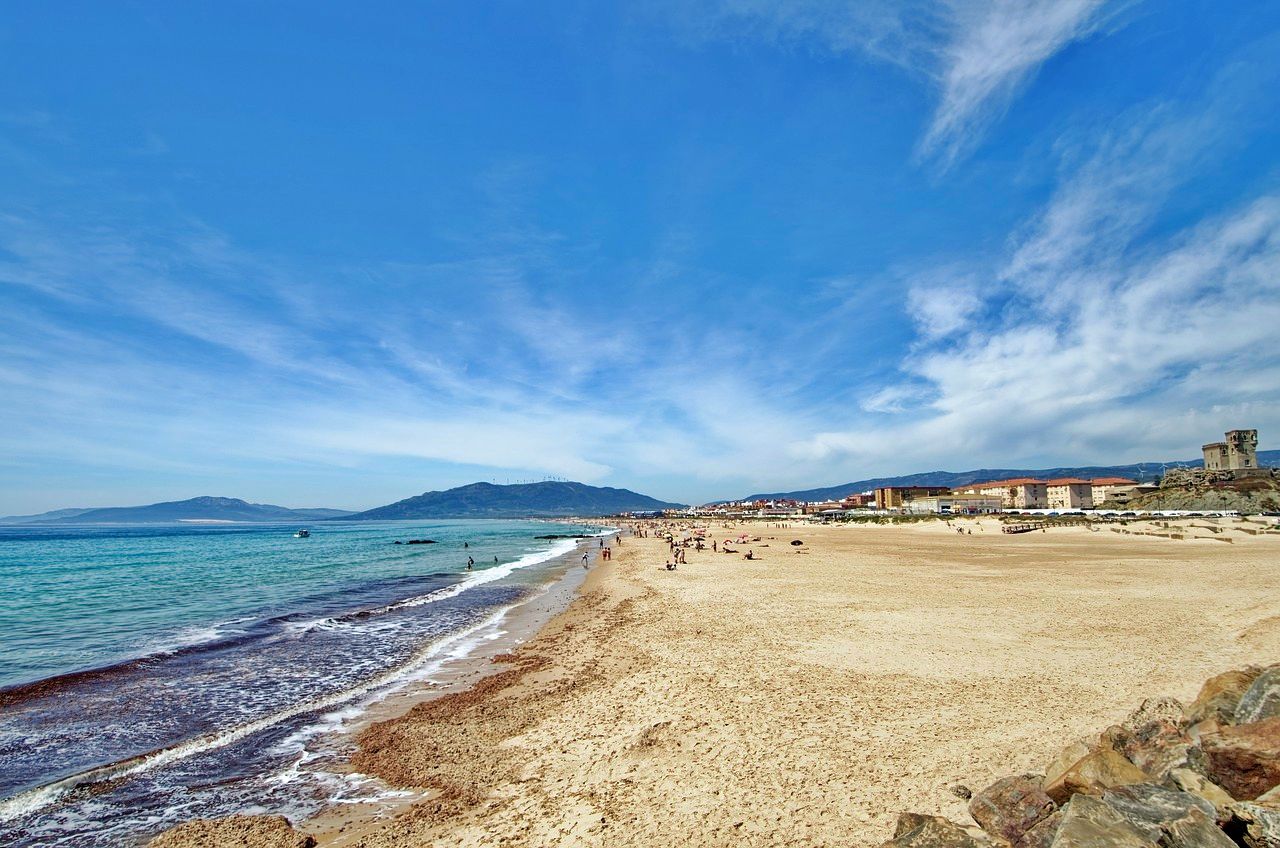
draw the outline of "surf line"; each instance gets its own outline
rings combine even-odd
[[[391,686],[434,660],[449,647],[501,622],[520,602],[501,608],[481,622],[431,643],[405,663],[353,687],[301,703],[261,718],[223,731],[207,734],[108,764],[91,768],[67,777],[23,791],[0,802],[0,824],[8,822],[53,804],[75,789],[106,781],[128,778],[189,757],[221,748],[295,717],[337,706],[381,688]],[[545,561],[572,551],[578,546],[573,545],[567,549],[544,552],[516,567],[522,567]],[[476,582],[486,583],[497,577]]]

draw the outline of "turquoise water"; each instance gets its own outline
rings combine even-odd
[[[577,540],[536,540],[535,535],[598,531],[544,522],[455,521],[451,522],[323,522],[311,526],[311,538],[294,538],[295,525],[195,526],[0,527],[0,831],[3,845],[138,845],[156,831],[185,817],[231,813],[269,798],[274,808],[305,816],[332,795],[350,796],[350,780],[315,767],[322,731],[341,710],[430,670],[443,650],[458,650],[459,640],[501,619],[502,611],[546,587],[578,561]],[[394,544],[426,537],[437,544]]]

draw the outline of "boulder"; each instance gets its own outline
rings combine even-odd
[[[1280,716],[1280,665],[1268,667],[1261,672],[1241,697],[1233,716],[1234,724],[1247,724],[1254,723],[1270,718]]]
[[[945,818],[911,813],[904,813],[899,815],[893,839],[882,844],[881,848],[988,848],[989,844],[975,838],[959,825]]]
[[[1234,719],[1234,715],[1241,698],[1260,674],[1260,669],[1251,667],[1244,669],[1225,672],[1214,677],[1205,682],[1195,700],[1188,706],[1186,714],[1188,723],[1193,724],[1212,719],[1224,724],[1230,724]]]
[[[1080,793],[1097,796],[1110,787],[1147,782],[1148,777],[1142,770],[1114,750],[1104,749],[1085,756],[1065,771],[1055,780],[1044,784],[1044,792],[1058,804],[1063,804],[1074,795]]]
[[[1163,834],[1160,844],[1169,848],[1238,848],[1235,842],[1219,829],[1212,816],[1199,809],[1192,809],[1183,816],[1162,825]]]
[[[1121,814],[1099,799],[1085,795],[1075,795],[1063,809],[1060,824],[1051,844],[1051,848],[1153,848],[1158,844],[1125,819]]]
[[[1094,748],[1082,740],[1073,743],[1064,748],[1046,768],[1043,783],[1047,785],[1058,781],[1066,771],[1093,751]]]
[[[314,837],[297,832],[284,816],[266,816],[234,815],[218,819],[189,821],[163,832],[148,843],[148,848],[312,848],[317,844]]]
[[[1250,848],[1280,848],[1280,812],[1254,803],[1242,802],[1231,806],[1231,817],[1223,826],[1224,831],[1237,842]]]
[[[1128,759],[1153,778],[1163,780],[1173,768],[1202,766],[1203,753],[1178,725],[1165,719],[1158,719],[1133,729],[1118,746],[1118,750]]]
[[[1176,768],[1169,773],[1169,780],[1181,790],[1197,795],[1212,804],[1216,811],[1218,820],[1223,820],[1227,813],[1227,808],[1237,800],[1215,783],[1201,773],[1190,769]]]
[[[1051,814],[1057,806],[1042,789],[1040,775],[1018,775],[1001,779],[974,795],[967,808],[974,819],[988,834],[1002,838],[1010,842],[1016,842],[1037,823]]]
[[[1237,799],[1252,800],[1280,784],[1280,717],[1273,717],[1257,722],[1222,728],[1219,732],[1202,736],[1201,743],[1206,759],[1207,776]]]
[[[1041,820],[1024,834],[1019,841],[1014,843],[1015,848],[1050,848],[1060,826],[1063,813],[1060,807],[1049,816]]]
[[[1193,810],[1199,811],[1212,821],[1216,820],[1216,811],[1213,805],[1199,796],[1183,791],[1169,789],[1149,783],[1116,787],[1106,790],[1101,799],[1118,812],[1130,823],[1158,839],[1161,828],[1168,823],[1183,818]]]
[[[1132,732],[1154,721],[1166,721],[1175,725],[1184,720],[1184,708],[1179,700],[1169,697],[1145,699],[1136,710],[1131,713],[1121,725],[1125,729]]]

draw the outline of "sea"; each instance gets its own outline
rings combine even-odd
[[[403,793],[344,767],[353,742],[346,731],[371,704],[435,678],[447,664],[502,636],[511,610],[574,578],[587,540],[535,538],[546,535],[601,534],[606,527],[544,522],[479,520],[475,521],[320,522],[302,539],[294,525],[0,526],[0,846],[136,846],[181,820],[239,813],[281,813],[300,820],[338,803],[382,803]]]

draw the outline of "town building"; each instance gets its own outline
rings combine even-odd
[[[1119,477],[1108,477],[1104,478],[1095,478],[1091,481],[1091,497],[1094,508],[1099,507],[1112,498],[1114,492],[1121,488],[1136,486],[1138,481]]]
[[[918,498],[950,494],[952,490],[947,486],[926,487],[890,486],[875,489],[875,504],[877,509],[885,510],[892,509],[902,509],[909,503]]]
[[[1047,507],[1051,509],[1064,509],[1075,510],[1092,508],[1094,504],[1091,481],[1075,478],[1060,478],[1047,481],[1046,486]]]
[[[923,513],[965,515],[996,513],[1002,509],[1002,500],[999,496],[975,494],[954,493],[950,494],[916,498],[907,503],[906,510],[915,513]]]
[[[960,491],[969,494],[976,494],[1000,497],[1004,509],[1023,509],[1046,508],[1048,504],[1046,481],[1030,478],[1018,478],[1008,480],[971,484]]]
[[[1253,469],[1258,467],[1256,452],[1258,439],[1257,430],[1234,430],[1226,433],[1224,442],[1211,443],[1202,446],[1205,470],[1232,470]]]

